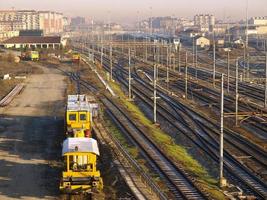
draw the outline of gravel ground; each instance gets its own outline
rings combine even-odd
[[[0,199],[57,199],[59,195],[58,186],[60,174],[60,151],[61,147],[60,143],[63,136],[63,118],[65,89],[64,76],[60,74],[57,70],[49,69],[39,66],[43,70],[42,74],[31,75],[27,80],[26,86],[22,93],[14,99],[12,103],[8,107],[0,109]]]

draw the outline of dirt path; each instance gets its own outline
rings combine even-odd
[[[41,67],[45,73],[30,76],[27,83],[24,91],[13,101],[9,107],[0,109],[0,199],[56,199],[59,194],[58,189],[60,169],[58,163],[60,156],[60,142],[62,138],[63,117],[64,105],[64,95],[65,89],[64,76],[60,74],[57,70],[53,70]]]

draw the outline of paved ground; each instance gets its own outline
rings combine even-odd
[[[0,199],[56,199],[59,194],[58,190],[58,186],[60,174],[59,164],[61,144],[62,135],[64,102],[64,94],[65,90],[64,77],[58,71],[54,70],[43,68],[44,72],[43,74],[32,75],[27,81],[24,91],[13,101],[9,107],[0,109]]]

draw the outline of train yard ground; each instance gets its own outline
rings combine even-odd
[[[69,64],[65,64],[59,63],[56,59],[37,63],[27,62],[11,69],[12,75],[25,75],[24,70],[28,71],[26,80],[6,80],[0,82],[1,88],[5,86],[5,91],[1,90],[2,94],[1,98],[7,94],[17,83],[23,82],[25,86],[22,92],[14,99],[10,105],[0,108],[0,182],[0,199],[80,199],[88,199],[83,196],[75,195],[70,197],[59,193],[59,185],[60,175],[62,168],[61,151],[61,147],[64,137],[64,119],[65,99],[68,94],[72,94],[77,92],[76,82],[71,80],[65,72],[73,72],[73,66]],[[100,149],[103,155],[100,166],[104,181],[105,186],[103,192],[94,195],[92,199],[116,199],[121,198],[134,199],[131,192],[120,175],[117,166],[113,164],[111,148],[102,145]],[[81,65],[81,71],[85,70],[84,76],[91,81],[91,84],[99,84],[86,67]],[[82,93],[93,94],[82,88]],[[10,72],[7,67],[3,67],[6,73]]]
[[[95,122],[98,134],[93,134],[99,141],[101,155],[99,161],[99,165],[104,183],[104,190],[92,196],[92,199],[157,199],[160,195],[160,199],[227,199],[226,194],[242,198],[238,191],[230,194],[231,188],[224,188],[226,193],[222,192],[218,186],[217,178],[218,174],[216,152],[212,155],[213,150],[207,151],[206,146],[212,145],[212,139],[207,140],[194,132],[202,126],[201,120],[197,123],[190,121],[190,115],[200,118],[186,108],[192,106],[208,118],[216,118],[202,108],[198,108],[192,103],[180,99],[181,105],[174,103],[176,99],[166,96],[163,91],[159,90],[161,97],[158,104],[158,119],[160,126],[152,124],[151,103],[151,90],[149,85],[139,80],[145,81],[148,77],[136,74],[133,86],[134,101],[127,99],[127,84],[124,69],[114,63],[114,81],[108,81],[108,68],[109,61],[105,57],[104,64],[101,68],[99,63],[86,65],[83,61],[80,65],[67,63],[61,63],[56,58],[36,63],[28,62],[31,72],[24,82],[25,86],[21,94],[16,97],[9,106],[0,109],[0,199],[86,199],[82,196],[75,195],[71,196],[61,195],[58,190],[60,175],[62,167],[61,152],[61,144],[64,138],[64,120],[65,99],[67,95],[77,93],[93,95],[101,105],[100,116]],[[236,171],[241,178],[236,177],[228,171],[227,175],[234,184],[243,185],[244,177],[249,177],[254,185],[253,178],[243,174],[242,170],[233,162],[231,157],[227,157],[228,167]],[[98,72],[112,87],[116,94],[116,98],[109,96],[107,88],[103,86],[91,68],[95,68]],[[253,199],[254,193],[244,184],[244,194]],[[10,82],[8,88],[3,92],[2,97],[19,81]],[[168,98],[172,98],[172,103],[168,102]],[[180,119],[179,115],[184,116],[184,120]],[[209,133],[209,126],[204,129]],[[266,195],[259,188],[261,194]],[[7,83],[3,81],[0,86]],[[207,143],[205,147],[201,143]]]
[[[61,147],[60,143],[62,136],[63,128],[64,96],[66,87],[64,79],[66,78],[55,70],[50,70],[36,63],[41,73],[32,74],[26,79],[24,91],[8,106],[0,109],[1,116],[0,123],[0,135],[1,139],[0,158],[0,175],[1,179],[0,188],[0,199],[50,199],[55,198],[58,194],[58,185],[60,173],[60,151]]]

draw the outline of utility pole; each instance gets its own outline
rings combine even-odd
[[[158,123],[157,122],[157,92],[156,87],[157,87],[156,72],[156,64],[154,64],[154,85],[153,83],[154,87],[154,97],[153,95],[154,104],[153,109],[154,107],[153,111],[154,109],[154,124]]]
[[[216,72],[216,55],[215,40],[215,34],[213,30],[213,86],[215,87]]]
[[[167,45],[167,59],[166,72],[166,78],[167,90],[169,86],[169,48]]]
[[[230,87],[229,83],[230,77],[230,51],[228,48],[227,55],[227,93],[229,93],[229,89]]]
[[[179,43],[178,50],[178,71],[180,74],[180,45]]]
[[[195,45],[195,77],[197,81],[198,72],[197,71],[197,63],[198,65],[197,61],[198,63],[198,58],[197,45]]]
[[[250,55],[248,51],[247,52],[247,78],[250,78]]]
[[[193,61],[192,66],[194,66],[195,62],[195,39],[193,36],[193,40],[192,53],[192,63]]]
[[[129,58],[128,62],[129,66],[128,65],[129,72],[128,70],[129,75],[128,80],[128,87],[129,85],[128,92],[128,96],[130,97],[128,97],[130,101],[132,99],[132,95],[130,94],[132,94],[131,89],[131,78],[132,80],[131,75],[131,50],[129,47],[128,52]]]
[[[112,59],[112,45],[110,45],[110,76],[111,82],[113,79],[113,72]]]
[[[146,43],[145,47],[146,45],[145,52],[145,59],[147,62],[148,58],[148,43],[147,45],[148,38],[146,36]]]
[[[264,106],[266,109],[267,105],[267,52],[265,52],[265,97]]]
[[[103,43],[101,43],[101,57],[100,61],[101,63],[101,67],[103,67]]]
[[[187,99],[187,95],[188,91],[187,93],[188,87],[188,78],[187,75],[188,77],[187,69],[188,71],[188,66],[186,65],[188,65],[187,61],[188,63],[187,56],[187,51],[185,54],[185,99]]]
[[[235,96],[235,102],[236,100],[235,105],[235,125],[238,126],[238,98],[239,100],[238,87],[239,82],[238,77],[239,79],[238,75],[239,77],[238,70],[238,66],[239,68],[238,64],[238,60],[237,58],[236,65],[236,75],[235,79],[236,77],[236,81]]]
[[[220,187],[222,187],[226,185],[225,180],[223,176],[223,146],[224,140],[223,136],[224,132],[224,74],[222,74],[221,77],[221,104],[220,121]]]

